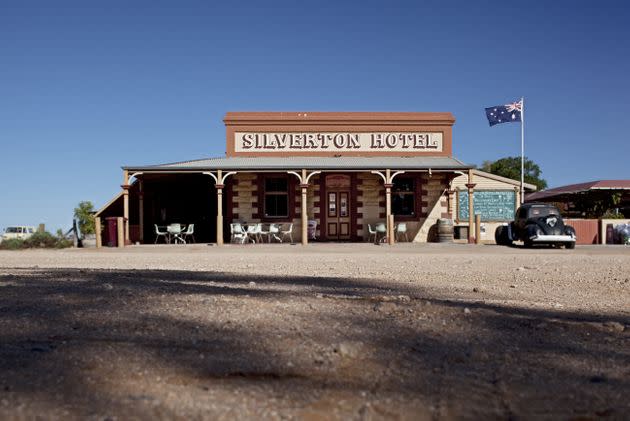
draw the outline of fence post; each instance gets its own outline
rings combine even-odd
[[[481,220],[481,215],[476,213],[475,218],[475,244],[480,244],[481,242],[481,237],[480,239],[481,233],[481,226],[480,228]]]
[[[101,218],[99,217],[95,217],[95,226],[96,244],[96,248],[101,248],[102,246],[102,241],[101,222]]]
[[[121,217],[117,217],[117,248],[121,248],[125,246],[125,218]]]

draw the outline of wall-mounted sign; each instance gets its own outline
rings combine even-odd
[[[474,191],[473,198],[473,206],[475,214],[481,214],[481,221],[513,221],[516,207],[515,196],[515,191],[481,191]],[[468,220],[469,211],[468,204],[468,192],[464,190],[458,191],[458,216],[460,220]]]
[[[328,132],[324,133],[312,132],[252,133],[248,132],[235,132],[235,152],[255,152],[259,153],[270,152],[358,152],[443,152],[443,133],[439,132],[375,132],[363,133],[341,132]]]

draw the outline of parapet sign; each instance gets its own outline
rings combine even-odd
[[[227,156],[405,156],[451,156],[452,144],[452,126],[455,120],[450,113],[254,113],[240,112],[227,114],[225,118],[227,141]]]
[[[235,132],[235,152],[313,152],[330,151],[338,153],[351,151],[362,152],[395,151],[401,152],[412,151],[443,151],[443,133],[397,132],[359,133],[337,132],[328,133],[312,132],[259,133],[251,132]]]

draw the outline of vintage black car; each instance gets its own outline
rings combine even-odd
[[[556,207],[552,205],[544,203],[525,203],[516,212],[515,220],[507,225],[503,225],[498,227],[495,232],[495,239],[497,244],[502,245],[512,245],[512,241],[522,241],[526,247],[530,247],[536,244],[543,244],[559,246],[564,246],[568,249],[575,248],[576,236],[573,226],[565,225],[560,213]]]

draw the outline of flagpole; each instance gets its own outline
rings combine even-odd
[[[522,205],[524,202],[525,191],[524,190],[524,121],[525,123],[524,114],[524,96],[521,99],[521,175],[520,192],[521,190],[520,199]]]

